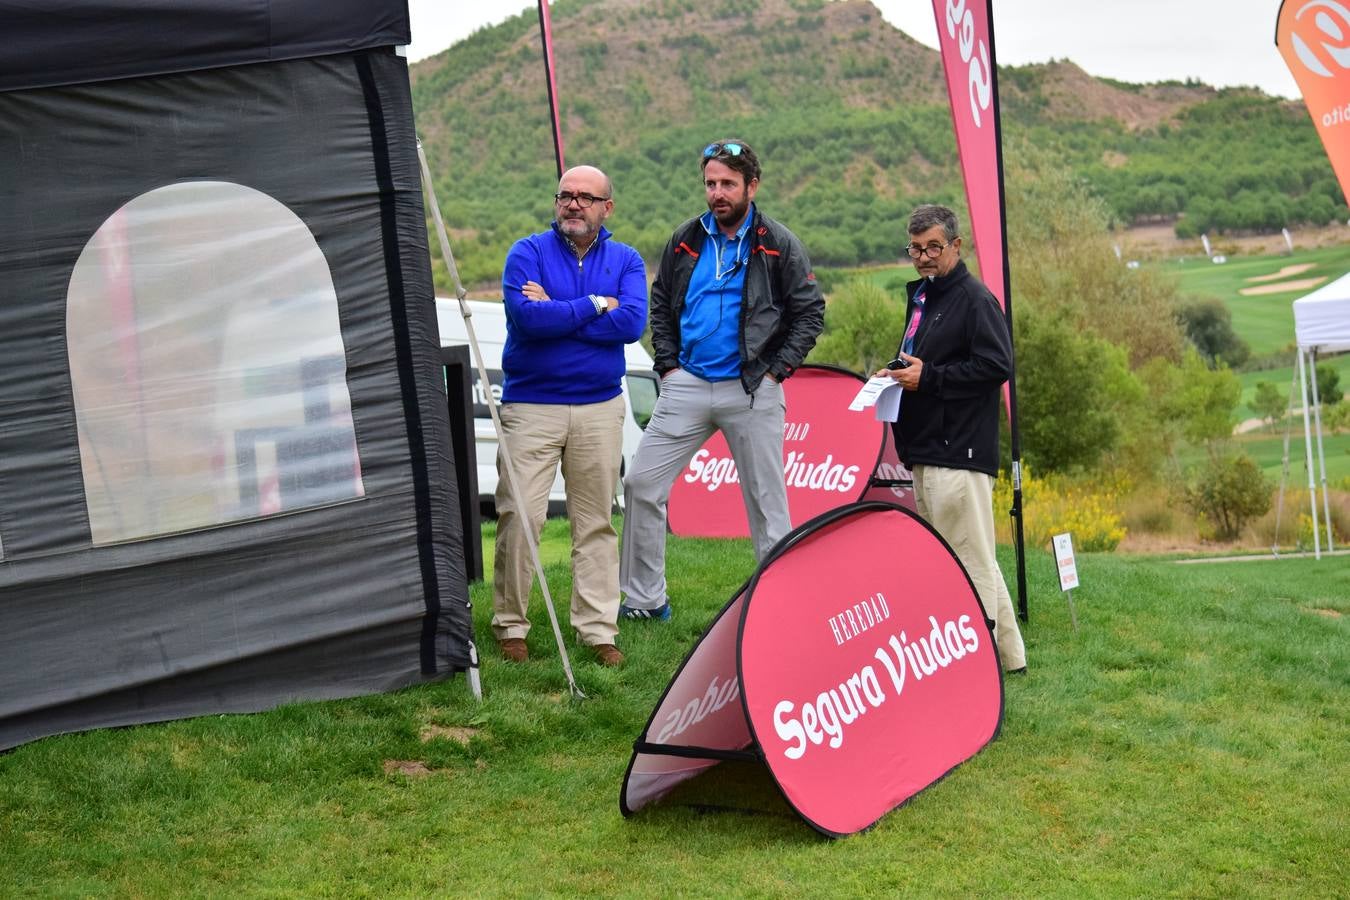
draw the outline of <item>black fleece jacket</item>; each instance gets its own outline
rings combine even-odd
[[[907,466],[930,465],[998,474],[999,389],[1013,374],[1012,347],[1004,316],[993,294],[959,261],[951,272],[928,282],[924,312],[915,340],[913,354],[924,363],[917,391],[904,392],[898,421],[892,425],[899,457]],[[906,323],[912,314],[913,298],[923,279],[907,284]]]
[[[756,210],[750,233],[751,240],[739,326],[741,382],[746,393],[753,393],[768,372],[781,382],[791,375],[802,363],[823,328],[825,304],[806,253],[800,241],[786,227]],[[681,311],[688,285],[707,233],[697,217],[682,224],[675,232],[662,255],[650,296],[649,313],[655,371],[661,376],[679,365]]]

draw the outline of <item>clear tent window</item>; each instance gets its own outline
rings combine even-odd
[[[111,214],[88,241],[73,270],[67,295],[66,335],[86,500],[93,542],[98,545],[193,530],[355,499],[365,494],[346,378],[346,359],[332,274],[305,222],[273,197],[242,185],[219,181],[188,181],[163,186],[137,196]]]

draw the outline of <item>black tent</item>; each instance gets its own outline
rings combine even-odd
[[[0,749],[59,732],[216,712],[257,710],[295,699],[336,697],[392,689],[470,666],[470,619],[406,63],[393,49],[410,39],[406,3],[372,0],[107,0],[77,2],[0,2],[0,410]]]

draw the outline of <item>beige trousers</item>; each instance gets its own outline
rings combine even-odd
[[[951,546],[974,584],[987,618],[994,621],[994,637],[1004,670],[1020,669],[1026,665],[1025,648],[1010,595],[996,558],[992,507],[994,478],[981,472],[918,464],[912,469],[917,510]]]
[[[570,607],[571,623],[581,644],[615,644],[619,602],[618,573],[618,540],[610,514],[620,471],[624,406],[622,395],[600,403],[576,405],[510,403],[500,406],[502,423],[526,509],[518,509],[509,489],[500,448],[497,462],[499,477],[495,498],[498,520],[494,565],[492,629],[497,639],[525,638],[530,628],[527,611],[535,574],[524,531],[528,527],[536,542],[547,515],[548,495],[560,463],[565,484],[567,511],[571,526],[573,584]]]

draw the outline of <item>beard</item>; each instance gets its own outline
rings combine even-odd
[[[718,224],[724,227],[739,225],[745,217],[748,211],[750,203],[749,198],[744,198],[740,203],[732,203],[727,207],[723,207],[720,211],[710,204],[709,208]]]
[[[583,239],[598,232],[598,227],[593,227],[588,219],[584,215],[571,218],[559,216],[557,220],[558,225],[563,234],[574,240]]]

